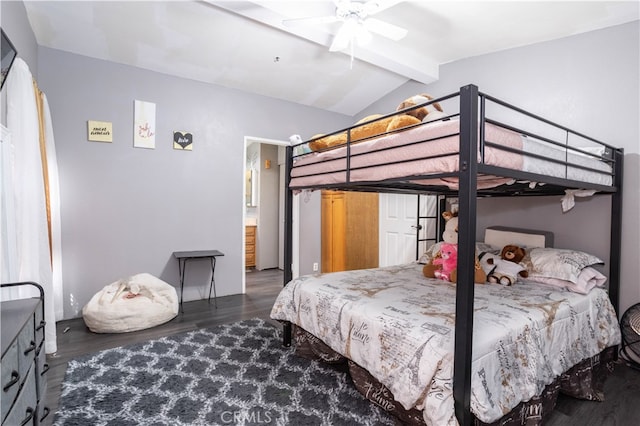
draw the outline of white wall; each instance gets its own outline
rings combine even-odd
[[[375,103],[367,112],[390,111],[403,99],[417,93],[429,93],[435,96],[448,94],[467,84],[477,84],[482,91],[625,150],[623,204],[622,276],[620,302],[620,312],[640,301],[640,253],[638,243],[640,236],[640,136],[639,120],[640,114],[640,41],[639,21],[557,40],[480,56],[443,65],[440,70],[440,80],[428,86],[411,83]],[[479,236],[486,225],[498,224],[552,230],[556,235],[556,245],[587,249],[608,260],[609,228],[609,205],[607,196],[602,196],[590,201],[580,200],[575,210],[565,214],[561,213],[559,200],[554,197],[527,199],[491,199],[479,201],[478,226]]]

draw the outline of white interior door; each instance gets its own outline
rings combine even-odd
[[[380,230],[379,239],[380,248],[379,259],[379,266],[382,267],[411,262],[415,259],[415,255],[417,236],[417,195],[393,194],[380,194],[379,203],[380,208],[379,223]]]
[[[418,232],[420,232],[420,238],[423,239],[435,234],[436,219],[420,219],[420,230],[418,230],[418,213],[417,208],[418,196],[405,194],[380,194],[379,203],[380,208],[379,219],[379,266],[383,267],[411,262],[416,260],[416,248]],[[437,209],[437,199],[433,196],[420,196],[420,218],[428,215],[435,217]],[[426,250],[428,242],[422,242],[417,253],[422,253]]]

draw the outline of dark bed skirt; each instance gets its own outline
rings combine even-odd
[[[582,361],[563,374],[546,387],[541,395],[537,396],[526,402],[522,402],[498,421],[488,424],[475,419],[474,425],[481,426],[508,425],[506,426],[525,425],[530,426],[541,425],[543,421],[554,409],[559,392],[576,398],[597,401],[604,401],[604,383],[609,374],[613,371],[613,365],[617,357],[617,347],[609,347],[596,356]],[[395,400],[389,389],[374,378],[369,372],[352,361],[334,351],[321,340],[299,327],[295,327],[295,338],[296,354],[306,358],[333,364],[348,364],[348,370],[356,387],[365,397],[385,410],[406,424],[413,425],[424,425],[422,411],[415,409],[407,410]]]

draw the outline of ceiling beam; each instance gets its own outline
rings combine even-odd
[[[214,1],[204,0],[208,4],[246,18],[269,26],[329,48],[333,40],[334,34],[317,25],[285,25],[282,21],[292,18],[273,8],[282,6],[281,2],[239,1]],[[360,60],[418,82],[428,84],[438,80],[439,74],[439,65],[425,56],[417,57],[414,52],[403,51],[401,44],[397,44],[392,52],[385,52],[381,49],[375,49],[375,45],[365,46],[358,46],[353,53],[353,57]],[[351,54],[351,52],[334,52],[338,54]]]

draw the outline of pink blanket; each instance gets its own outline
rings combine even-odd
[[[569,291],[581,294],[588,294],[593,289],[597,287],[603,287],[608,279],[602,273],[591,267],[585,267],[580,273],[577,278],[577,282],[575,283],[570,281],[546,277],[542,277],[536,276],[527,278],[529,281],[533,281],[553,286],[563,288]]]
[[[459,168],[459,123],[456,119],[425,124],[400,132],[364,142],[351,145],[350,182],[380,181],[387,179],[422,176],[439,173],[457,172]],[[325,184],[333,184],[346,182],[346,147],[340,147],[335,149],[306,156],[295,162],[291,175],[291,187],[301,187]],[[522,138],[519,134],[487,123],[484,140],[522,151],[523,144]],[[485,151],[484,163],[518,170],[522,170],[523,160],[521,155],[487,147]],[[507,183],[513,179],[497,178],[490,176],[479,179],[479,187],[489,187]],[[457,181],[453,179],[419,180],[407,179],[421,183],[443,184],[457,189]],[[482,160],[478,152],[478,161]]]

